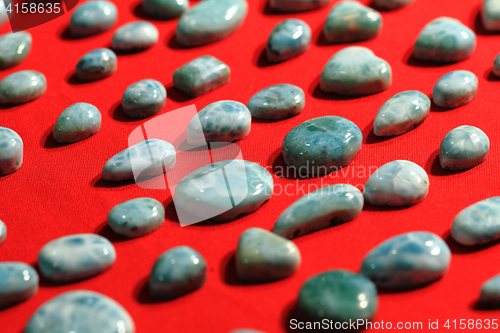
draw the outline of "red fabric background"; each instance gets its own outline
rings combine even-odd
[[[400,233],[419,230],[432,231],[447,240],[453,253],[449,272],[438,282],[418,290],[380,295],[376,321],[423,321],[426,328],[428,320],[464,319],[499,318],[500,311],[480,311],[475,305],[482,282],[500,272],[498,261],[500,250],[498,245],[466,249],[449,240],[449,230],[454,217],[462,209],[475,202],[498,194],[499,145],[498,116],[499,82],[490,75],[494,58],[500,50],[500,35],[485,34],[478,17],[481,0],[417,0],[407,8],[383,13],[383,30],[377,38],[361,43],[389,62],[393,71],[393,84],[387,91],[371,96],[351,99],[322,93],[318,88],[319,76],[326,61],[345,45],[325,45],[321,33],[324,21],[333,4],[319,10],[291,15],[274,15],[266,6],[267,0],[249,0],[249,12],[244,25],[227,39],[202,47],[183,50],[174,39],[176,21],[153,21],[160,31],[159,43],[145,52],[118,56],[118,71],[106,80],[81,85],[74,77],[75,65],[81,56],[92,49],[109,46],[114,29],[93,37],[72,41],[67,30],[70,14],[30,30],[34,39],[31,53],[23,63],[0,73],[0,77],[25,69],[39,70],[47,76],[49,90],[36,101],[21,106],[0,110],[0,125],[14,129],[25,140],[24,164],[18,172],[0,178],[0,218],[8,227],[8,237],[0,247],[0,261],[22,261],[35,265],[39,248],[54,238],[75,233],[99,233],[113,240],[117,253],[117,261],[108,271],[86,281],[60,286],[42,279],[39,293],[28,301],[0,312],[0,332],[19,333],[35,310],[44,302],[63,292],[76,289],[94,290],[108,295],[124,306],[135,320],[137,332],[225,332],[242,326],[270,332],[284,332],[301,285],[308,278],[325,270],[342,268],[357,271],[365,254],[383,240]],[[251,134],[239,143],[245,159],[267,166],[282,166],[281,143],[288,131],[305,120],[323,115],[336,115],[348,118],[359,126],[364,136],[362,149],[347,169],[335,176],[300,181],[293,188],[311,184],[365,184],[368,175],[359,174],[360,167],[373,168],[396,159],[408,159],[420,165],[429,173],[430,191],[426,200],[410,208],[389,209],[366,206],[360,217],[351,222],[296,239],[303,261],[299,271],[291,277],[279,282],[248,286],[240,284],[235,276],[233,257],[239,235],[250,226],[271,230],[280,213],[302,195],[276,195],[255,213],[233,222],[219,225],[201,224],[180,228],[169,191],[144,190],[134,184],[116,187],[99,180],[102,167],[109,158],[126,147],[129,133],[142,123],[126,118],[119,107],[122,93],[128,85],[145,77],[162,81],[168,89],[168,100],[162,113],[195,103],[199,109],[216,100],[231,99],[247,103],[254,93],[272,84],[289,83],[300,86],[306,92],[306,107],[299,116],[278,122],[253,122]],[[391,96],[404,90],[416,89],[430,95],[436,80],[450,70],[469,69],[480,79],[476,100],[467,105],[447,112],[435,107],[422,125],[407,134],[387,140],[377,139],[372,132],[372,123],[378,109]],[[174,301],[153,304],[147,295],[146,281],[153,264],[161,253],[177,245],[193,246],[208,262],[208,281],[200,290]],[[456,18],[477,32],[477,46],[471,58],[457,64],[438,66],[419,63],[411,57],[413,44],[423,26],[433,19],[444,15]],[[141,196],[149,196],[164,202],[167,218],[160,230],[140,239],[124,240],[113,235],[105,225],[108,211],[116,204]],[[458,173],[446,173],[440,169],[437,155],[441,140],[450,129],[465,124],[480,127],[491,139],[491,154],[484,163],[470,170]],[[232,71],[230,83],[191,101],[172,87],[172,71],[194,58],[208,53],[227,63]],[[270,31],[279,21],[291,17],[300,18],[309,24],[313,32],[311,47],[305,54],[281,64],[269,66],[263,51]],[[96,105],[103,114],[102,127],[98,134],[82,142],[62,147],[55,145],[51,133],[54,122],[65,108],[75,102],[86,102]],[[143,17],[138,0],[116,0],[120,17],[115,27]],[[277,185],[294,184],[298,181],[274,177]],[[0,29],[1,34],[10,31],[7,24]]]

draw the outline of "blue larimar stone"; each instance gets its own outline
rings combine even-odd
[[[203,220],[212,218],[217,221],[232,221],[243,215],[254,212],[272,196],[274,183],[271,175],[266,169],[255,163],[243,160],[226,160],[207,165],[196,170],[181,180],[175,189],[174,202],[177,210],[186,212]],[[225,176],[221,173],[223,168]]]
[[[191,145],[201,145],[207,142],[233,142],[244,138],[249,135],[251,128],[251,113],[245,105],[239,102],[227,100],[212,103],[200,110],[196,116],[191,121],[188,126],[187,133],[187,142]]]
[[[496,275],[496,276],[488,280],[483,284],[481,288],[479,301],[483,304],[489,304],[498,306],[500,303],[500,275]]]
[[[490,142],[488,137],[483,131],[476,127],[464,125],[451,130],[444,138],[440,147],[440,164],[443,169],[456,170],[461,170],[471,168],[481,163],[487,158],[490,146]]]
[[[459,21],[455,19],[447,17],[441,17],[432,21],[426,25],[419,35],[414,47],[414,51],[413,55],[418,59],[437,62],[456,62],[461,61],[469,57],[472,53],[476,44],[476,36],[474,32]]]
[[[378,304],[378,297],[375,285],[368,279],[362,275],[343,270],[331,270],[315,276],[307,280],[301,288],[298,297],[298,311],[300,315],[305,317],[310,320],[317,321],[330,320],[336,322],[345,322],[361,320],[369,320],[374,317]]]
[[[74,37],[82,37],[97,34],[105,31],[111,28],[115,23],[117,19],[117,8],[111,1],[88,1],[77,7],[72,16],[70,22],[70,28],[71,32]]]
[[[101,126],[101,114],[95,106],[87,103],[77,103],[72,105],[63,111],[57,120],[53,130],[53,135],[55,140],[60,143],[71,143],[81,141],[97,133]]]
[[[299,114],[305,106],[305,96],[303,90],[296,86],[289,84],[278,84],[264,89],[255,94],[248,103],[248,107],[253,117],[262,119],[277,120],[285,119]]]
[[[117,233],[132,238],[143,236],[152,232],[159,228],[164,222],[165,213],[163,205],[155,199],[145,197],[129,200],[115,206],[108,214],[108,225]]]
[[[259,228],[251,228],[244,231],[240,236],[236,253],[236,271],[240,280],[247,282],[268,282],[286,278],[294,274],[300,266],[301,258],[299,250],[295,244],[291,241],[266,230]]]
[[[92,51],[86,54],[81,58],[77,64],[76,69],[76,74],[79,79],[86,82],[94,81],[102,79],[107,77],[111,75],[116,71],[117,67],[117,59],[116,55],[112,50],[104,48],[100,48]]]
[[[317,176],[327,174],[336,171],[340,168],[349,164],[361,148],[362,140],[362,133],[358,127],[354,123],[347,119],[336,116],[325,116],[308,120],[300,124],[291,130],[286,136],[282,145],[282,154],[287,165],[297,169],[301,176]]]
[[[162,254],[155,263],[151,272],[149,279],[150,293],[153,298],[160,299],[173,299],[184,295],[194,291],[200,288],[204,285],[206,278],[206,263],[203,257],[198,252],[191,248],[186,246],[180,246],[170,249]]]
[[[18,32],[14,33],[8,33],[0,36],[0,69],[4,69],[12,67],[22,62],[28,55],[31,49],[32,37],[30,33],[24,32]]]
[[[165,87],[158,81],[150,79],[146,79],[137,82],[129,86],[125,91],[122,97],[122,107],[125,114],[130,117],[135,118],[144,118],[153,116],[160,112],[165,105],[167,94]]]
[[[397,160],[382,165],[368,180],[364,189],[365,201],[373,205],[400,206],[412,205],[423,201],[427,195],[429,190],[429,181],[428,176],[424,169],[412,162],[404,160]]]
[[[23,160],[23,142],[20,136],[14,131],[8,128],[0,127],[0,176],[10,174],[18,170],[22,166]]]
[[[6,226],[4,222],[0,220],[0,244],[4,242],[6,238],[7,234],[7,230]]]
[[[0,262],[0,309],[6,307],[19,303],[28,299],[35,295],[38,290],[39,277],[36,271],[29,265],[19,262]]]
[[[267,42],[267,52],[268,60],[272,63],[282,62],[297,56],[305,52],[309,47],[311,39],[311,30],[307,23],[301,20],[295,19],[287,19],[275,26],[271,32]]]
[[[210,43],[226,38],[241,26],[246,16],[248,9],[248,5],[246,0],[206,0],[200,2],[193,7],[182,14],[179,20],[176,30],[176,36],[177,40],[181,45],[190,47],[194,46],[198,46]]]
[[[149,15],[161,19],[169,19],[177,17],[181,15],[184,11],[188,9],[189,5],[189,0],[143,0],[142,4],[144,12]]]
[[[362,41],[373,38],[379,34],[382,24],[382,19],[380,13],[356,1],[341,1],[336,4],[331,11],[328,16],[324,26],[324,36],[328,43],[344,43]]]
[[[138,21],[129,23],[122,26],[116,30],[112,38],[112,48],[117,51],[138,51],[148,49],[157,43],[159,34],[158,30],[152,23],[145,21]]]
[[[493,72],[497,77],[500,77],[500,54],[498,54],[494,61]]]
[[[391,10],[400,8],[408,5],[414,1],[415,0],[374,0],[374,5],[380,8],[387,10]]]
[[[493,31],[500,31],[500,0],[483,0],[482,11],[482,16],[483,24],[486,30]]]
[[[418,91],[411,90],[399,93],[390,98],[379,110],[374,121],[374,134],[377,136],[394,136],[406,133],[420,125],[429,114],[431,103],[430,99],[424,94]]]
[[[429,232],[409,232],[391,238],[380,244],[368,253],[364,259],[361,266],[360,273],[371,279],[378,287],[395,288],[409,288],[421,286],[434,281],[442,277],[447,271],[451,258],[451,253],[447,244],[438,236]]]
[[[445,108],[454,108],[465,105],[473,100],[476,96],[478,85],[478,78],[471,72],[463,70],[459,70],[457,71],[453,71],[443,76],[438,80],[433,89],[433,100],[436,105]]]
[[[328,62],[322,71],[320,85],[321,90],[342,95],[364,96],[380,92],[387,89],[392,84],[392,73],[390,65],[384,60],[375,56],[371,50],[363,47],[354,46],[345,48],[335,54]]]
[[[320,8],[325,6],[329,4],[332,0],[269,0],[269,6],[273,9],[277,11],[284,12],[300,12],[312,10]]]
[[[79,290],[64,293],[43,304],[33,315],[28,323],[24,333],[62,333],[77,332],[88,333],[92,332],[135,333],[135,328],[134,322],[126,310],[113,300],[104,295],[91,291]]]
[[[94,276],[108,269],[115,262],[116,254],[114,247],[106,238],[93,234],[77,234],[59,238],[47,243],[40,251],[38,257],[38,265],[43,276],[51,281],[64,283],[77,281]]]
[[[110,181],[137,180],[144,178],[154,177],[166,173],[174,167],[176,162],[176,152],[174,147],[169,143],[165,141],[157,139],[150,139],[138,143],[126,149],[115,155],[107,161],[103,168],[102,175],[102,179]]]
[[[17,105],[29,102],[39,97],[44,94],[47,88],[47,82],[45,76],[39,72],[28,70],[13,73],[4,78],[0,82],[0,104],[7,105]]]

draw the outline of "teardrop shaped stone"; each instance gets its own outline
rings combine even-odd
[[[357,1],[341,1],[336,4],[330,12],[325,23],[323,31],[326,41],[330,43],[347,43],[368,40],[378,35],[381,29],[382,23],[382,19],[380,13],[375,10],[363,5]]]
[[[496,0],[483,0],[482,9],[482,16],[483,24],[486,30],[491,31],[500,31],[500,1]]]
[[[34,313],[28,323],[24,333],[47,333],[90,332],[114,332],[135,333],[135,326],[133,320],[125,309],[111,298],[96,292],[83,290],[77,290],[61,294],[45,303]]]
[[[239,279],[245,282],[268,282],[283,279],[292,275],[297,271],[300,265],[301,259],[299,250],[293,242],[266,230],[259,228],[251,228],[244,231],[240,236],[236,253],[236,271]]]
[[[357,188],[347,184],[337,184],[324,187],[305,195],[290,206],[280,215],[274,226],[273,232],[283,237],[290,239],[305,235],[310,233],[353,220],[360,214],[363,207],[364,201],[363,195]]]
[[[23,142],[20,136],[14,131],[8,128],[4,127],[0,127],[0,176],[10,174],[18,170],[22,166],[23,160]]]
[[[206,0],[198,3],[187,11],[180,17],[176,30],[176,36],[177,40],[181,45],[189,47],[198,46],[214,42],[226,38],[241,26],[246,16],[248,9],[248,5],[246,0]]]
[[[188,9],[189,5],[189,0],[142,0],[142,4],[144,12],[149,15],[156,18],[163,19],[171,19],[180,16],[184,11]]]
[[[433,100],[436,105],[445,108],[456,108],[464,105],[472,101],[476,96],[478,85],[478,80],[475,74],[469,71],[461,70],[453,71],[443,76],[438,80],[433,89]]]
[[[115,23],[117,19],[117,8],[111,1],[88,1],[77,7],[73,13],[70,22],[70,28],[71,32],[74,37],[84,37],[100,33],[109,30]]]
[[[0,69],[4,69],[12,67],[22,62],[28,55],[31,49],[32,37],[30,33],[24,32],[18,32],[14,33],[8,33],[0,36]]]
[[[440,17],[428,23],[420,33],[414,47],[414,54],[415,58],[422,60],[438,62],[456,62],[461,61],[469,57],[472,53],[476,44],[476,36],[474,32],[459,21],[453,18],[445,17]]]
[[[479,301],[483,304],[498,306],[500,303],[500,275],[497,275],[492,278],[488,280],[483,284],[481,288]]]
[[[311,39],[311,30],[307,23],[301,20],[295,19],[288,19],[281,22],[273,28],[268,39],[266,48],[268,59],[271,63],[276,63],[288,60],[305,52],[309,47]]]
[[[365,185],[364,192],[365,201],[373,205],[400,206],[413,205],[424,200],[428,193],[429,189],[429,181],[428,176],[424,169],[412,162],[404,160],[396,160],[383,165],[372,174]]]
[[[193,249],[187,246],[178,246],[163,253],[157,260],[154,265],[149,277],[150,295],[156,299],[173,299],[184,295],[194,291],[200,288],[204,285],[206,278],[206,268],[207,264],[202,255]]]
[[[451,257],[451,253],[447,244],[438,236],[429,232],[409,232],[391,238],[380,244],[368,253],[364,259],[360,271],[360,273],[371,279],[378,287],[393,288],[411,288],[421,286],[434,281],[440,278],[447,272]]]
[[[169,143],[165,141],[157,139],[150,139],[138,143],[126,149],[115,155],[107,161],[103,168],[102,175],[102,179],[110,181],[117,181],[130,180],[134,179],[138,181],[143,178],[154,177],[166,173],[174,167],[176,162],[176,152],[174,147]]]
[[[151,79],[146,79],[137,82],[129,86],[125,91],[122,97],[122,107],[125,114],[130,117],[135,118],[146,118],[155,115],[161,111],[165,105],[166,102],[167,92],[164,86],[158,81]]]
[[[28,70],[24,70],[9,75],[0,81],[0,104],[7,105],[17,105],[29,102],[36,99],[45,93],[47,86],[47,82],[45,76],[39,72]]]
[[[408,5],[414,1],[415,0],[374,0],[374,5],[380,8],[387,10],[391,10],[400,8]]]
[[[328,61],[323,70],[321,76],[320,87],[322,91],[351,96],[362,96],[377,93],[387,89],[392,84],[392,73],[390,65],[384,60],[374,55],[372,51],[366,48],[357,46],[347,47],[338,52]]]
[[[493,70],[494,75],[497,75],[495,76],[500,77],[500,54],[498,54],[494,61]]]
[[[76,74],[78,78],[82,81],[87,82],[99,80],[107,77],[111,75],[116,71],[117,67],[117,59],[116,55],[112,50],[105,48],[101,48],[92,51],[86,54],[81,58],[77,64],[76,69]]]
[[[75,103],[63,111],[57,120],[53,130],[54,139],[60,143],[71,143],[81,141],[97,133],[101,126],[101,114],[95,106],[87,103]]]
[[[129,200],[115,206],[108,214],[108,225],[118,234],[132,238],[140,237],[150,233],[156,230],[163,224],[165,216],[165,211],[163,205],[155,199],[145,197]]]
[[[269,0],[269,4],[270,8],[280,12],[302,12],[317,9],[328,5],[332,0]]]
[[[38,290],[39,277],[36,271],[30,266],[24,263],[18,262],[0,262],[0,309],[19,303],[28,299],[35,295]]]
[[[4,222],[0,220],[0,244],[1,244],[5,241],[7,234],[7,230],[6,226]]]
[[[418,91],[411,90],[399,93],[390,98],[379,110],[374,121],[374,134],[377,136],[394,136],[406,133],[420,125],[429,114],[431,103],[430,99],[424,94]]]
[[[117,51],[139,51],[147,49],[157,43],[159,35],[158,29],[152,23],[145,21],[137,21],[135,22],[127,23],[116,30],[112,38],[112,48]]]
[[[444,138],[440,147],[440,164],[443,169],[456,170],[462,170],[471,168],[481,163],[487,158],[490,146],[490,142],[488,137],[483,131],[476,127],[464,125],[455,128],[449,132]]]
[[[260,91],[253,96],[248,103],[248,107],[253,117],[262,119],[275,120],[285,119],[299,114],[305,108],[305,95],[302,89],[294,85],[288,84],[278,84],[266,88]]]

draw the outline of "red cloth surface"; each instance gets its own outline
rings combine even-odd
[[[65,291],[87,289],[105,294],[122,304],[133,317],[138,332],[224,332],[243,327],[258,329],[267,332],[284,332],[294,308],[298,292],[304,281],[313,275],[332,269],[358,270],[366,253],[382,241],[400,233],[423,230],[434,232],[447,240],[453,253],[448,273],[440,281],[414,291],[380,294],[378,311],[374,321],[392,322],[421,321],[426,329],[429,320],[439,320],[440,331],[449,331],[442,327],[447,319],[491,319],[499,317],[500,311],[481,311],[476,305],[480,287],[485,280],[499,273],[500,246],[494,245],[466,249],[450,240],[449,231],[455,215],[470,204],[498,194],[500,141],[498,109],[500,84],[491,74],[493,60],[500,50],[500,35],[486,34],[478,17],[481,0],[416,0],[406,8],[383,13],[382,33],[374,39],[356,44],[368,47],[392,65],[393,82],[389,89],[381,93],[361,98],[348,98],[322,93],[318,87],[320,72],[330,57],[347,45],[326,45],[322,33],[323,24],[332,5],[308,13],[273,14],[267,6],[267,0],[249,0],[249,13],[242,27],[225,40],[198,48],[182,49],[175,40],[176,21],[153,21],[160,31],[159,43],[147,51],[118,57],[118,71],[108,79],[82,85],[74,76],[75,65],[81,56],[92,49],[109,46],[114,29],[96,36],[72,40],[67,30],[70,14],[29,30],[33,37],[32,51],[26,60],[14,68],[0,72],[0,78],[25,68],[41,71],[47,77],[48,89],[42,97],[24,105],[0,110],[0,125],[16,130],[24,141],[24,164],[16,173],[0,178],[0,218],[8,227],[7,239],[0,247],[0,261],[21,261],[35,265],[38,252],[44,244],[58,237],[76,233],[99,233],[114,242],[118,259],[109,270],[91,279],[67,285],[55,285],[42,278],[37,295],[23,303],[0,312],[0,333],[20,332],[39,305]],[[281,144],[288,131],[305,120],[330,114],[345,117],[358,124],[364,136],[362,149],[348,167],[330,176],[307,180],[293,180],[274,177],[275,184],[282,187],[288,184],[292,195],[276,194],[256,212],[233,222],[215,225],[204,223],[180,228],[169,190],[145,190],[136,185],[114,186],[99,179],[103,165],[112,156],[127,147],[129,133],[143,122],[126,118],[120,107],[121,95],[129,84],[145,78],[158,79],[168,88],[167,104],[161,114],[194,103],[198,110],[214,101],[229,99],[247,103],[254,93],[272,84],[289,83],[301,87],[306,92],[306,106],[301,114],[290,119],[274,122],[253,121],[250,135],[238,143],[245,159],[267,166],[282,167]],[[246,228],[255,227],[271,230],[280,213],[301,196],[320,185],[343,183],[362,186],[376,167],[396,159],[410,160],[422,166],[430,176],[430,193],[423,202],[409,208],[395,209],[367,206],[357,220],[295,239],[303,257],[301,267],[292,277],[273,283],[246,286],[236,280],[234,254],[239,236]],[[434,83],[445,73],[461,69],[473,71],[479,79],[478,96],[469,104],[446,112],[434,106],[424,123],[409,133],[390,139],[379,139],[372,134],[373,120],[382,103],[398,92],[415,89],[431,95]],[[147,279],[153,264],[162,252],[179,245],[188,245],[200,252],[208,263],[206,284],[198,291],[173,301],[154,304],[148,296]],[[477,47],[470,58],[456,64],[437,66],[418,62],[411,57],[413,45],[421,29],[430,21],[441,16],[457,18],[477,33]],[[490,155],[484,163],[467,171],[455,173],[443,172],[439,166],[438,151],[441,140],[449,130],[464,124],[480,127],[491,139]],[[106,225],[107,212],[118,203],[141,196],[153,197],[166,205],[166,220],[160,229],[142,238],[126,240],[114,235]],[[228,64],[232,71],[230,84],[191,100],[172,87],[172,71],[191,60],[208,53]],[[284,18],[298,18],[308,22],[313,32],[310,49],[304,54],[287,62],[271,66],[267,63],[264,48],[271,29]],[[76,101],[91,103],[100,109],[103,117],[101,130],[88,140],[65,146],[55,145],[51,132],[58,115]],[[120,15],[114,28],[144,16],[137,0],[115,0]],[[10,30],[8,22],[0,30],[3,34]]]

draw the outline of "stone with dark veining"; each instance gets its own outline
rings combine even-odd
[[[268,60],[272,63],[282,62],[297,56],[305,52],[309,47],[311,39],[311,30],[307,23],[301,20],[295,19],[288,19],[281,22],[273,28],[268,38],[266,51],[267,51]]]
[[[483,304],[489,305],[493,305],[497,307],[500,305],[500,275],[497,275],[492,278],[488,280],[483,284],[481,288],[479,301]]]
[[[29,102],[36,99],[45,93],[47,86],[47,82],[45,76],[40,72],[29,70],[16,72],[7,76],[0,81],[0,104],[7,105],[17,105]]]
[[[111,75],[116,71],[117,67],[117,59],[116,55],[112,50],[105,48],[101,48],[92,51],[86,54],[81,58],[77,64],[76,69],[76,74],[78,78],[82,81],[87,82],[99,80],[107,77]]]
[[[71,32],[74,37],[83,37],[97,34],[109,30],[116,22],[118,13],[115,5],[109,1],[88,1],[77,7],[73,13],[70,22],[70,28]]]
[[[20,136],[14,131],[8,128],[4,127],[0,127],[0,176],[10,174],[18,170],[22,166],[23,160],[23,142]]]
[[[490,142],[488,137],[483,131],[476,127],[464,125],[453,129],[444,138],[440,147],[440,164],[443,169],[456,170],[462,170],[471,168],[481,163],[487,158],[490,146]]]
[[[38,290],[39,277],[35,269],[25,263],[17,262],[0,262],[0,309],[19,303],[28,299],[35,295]]]
[[[276,11],[283,12],[302,12],[317,9],[326,6],[330,4],[331,0],[269,0],[269,4],[270,8]]]
[[[415,0],[374,0],[374,5],[380,8],[387,10],[391,10],[396,9],[407,6],[408,5],[414,1]]]
[[[260,91],[253,96],[248,103],[248,107],[253,117],[256,118],[271,120],[279,120],[288,118],[299,114],[305,108],[305,95],[302,89],[294,85],[288,84],[278,84],[266,88]]]
[[[486,30],[491,31],[500,31],[500,0],[483,0],[482,9],[481,14],[482,12],[482,18],[483,24]]]
[[[163,19],[171,19],[180,16],[183,12],[187,10],[189,6],[189,0],[142,0],[142,4],[144,12],[149,15],[156,18]]]
[[[6,226],[4,222],[0,220],[0,244],[2,244],[5,240],[7,236],[7,230]]]
[[[433,100],[436,105],[445,108],[456,108],[464,105],[472,101],[476,95],[478,87],[478,80],[475,74],[469,71],[461,70],[457,70],[449,73],[443,76],[438,80],[433,89]]]
[[[493,68],[493,74],[497,76],[498,77],[500,77],[500,54],[498,54],[495,59],[494,61]]]
[[[57,120],[53,130],[53,135],[55,140],[60,143],[71,143],[81,141],[97,133],[101,126],[101,114],[95,106],[87,103],[76,103],[65,109],[61,114]]]
[[[151,79],[146,79],[137,82],[129,86],[125,91],[122,97],[122,107],[125,114],[130,117],[135,118],[145,118],[153,116],[160,112],[163,108],[165,106],[167,94],[165,87],[158,81]]]
[[[126,52],[133,51],[139,51],[147,49],[157,43],[159,35],[158,29],[152,23],[145,21],[135,21],[121,26],[121,27],[116,30],[112,38],[112,49],[118,51]]]
[[[4,69],[12,67],[20,63],[27,57],[31,50],[32,38],[31,34],[27,32],[19,32],[13,33],[12,32],[0,36],[0,69]]]

